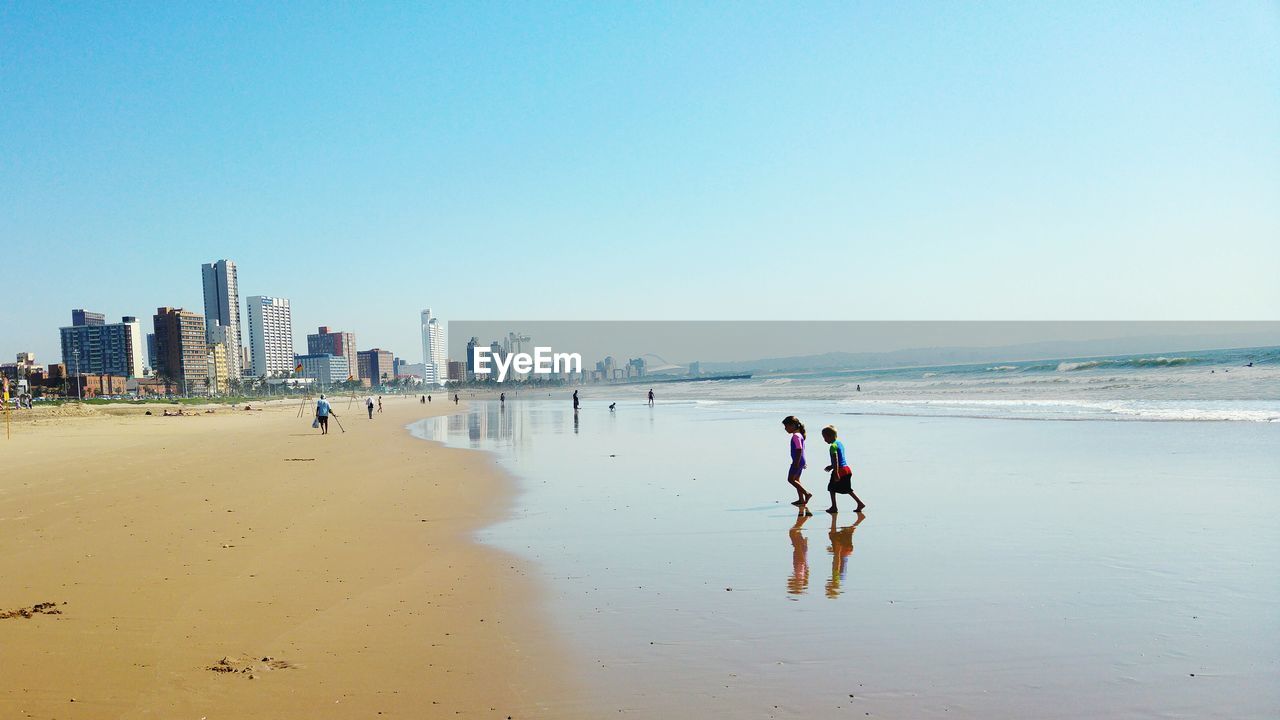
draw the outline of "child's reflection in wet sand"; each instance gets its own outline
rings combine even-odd
[[[826,594],[828,598],[836,598],[841,592],[841,584],[846,576],[848,560],[853,551],[853,534],[858,525],[865,519],[865,513],[857,513],[855,522],[843,528],[837,528],[837,516],[832,515],[829,536],[831,544],[828,549],[832,557],[832,566],[830,578],[826,584]]]
[[[789,531],[789,535],[793,550],[792,563],[792,572],[787,581],[787,592],[791,595],[797,595],[804,594],[807,590],[809,578],[809,566],[807,558],[808,542],[802,531],[803,526],[812,513],[802,507],[793,526]]]

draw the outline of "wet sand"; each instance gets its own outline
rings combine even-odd
[[[13,438],[0,449],[0,718],[184,718],[557,717],[546,709],[573,707],[567,669],[556,639],[541,620],[540,592],[515,556],[471,541],[474,531],[511,510],[511,483],[484,454],[442,448],[410,438],[403,426],[428,414],[454,411],[454,405],[386,398],[385,411],[370,422],[359,405],[334,401],[345,429],[321,438],[293,404],[252,412],[226,410],[186,417],[66,413],[13,424]]]
[[[530,566],[548,584],[552,621],[569,646],[589,717],[962,717],[1272,718],[1280,715],[1280,587],[1280,425],[1260,423],[1063,422],[840,415],[836,405],[662,404],[652,410],[632,401],[609,413],[606,400],[587,395],[576,419],[565,400],[477,402],[469,414],[424,422],[415,432],[460,446],[491,450],[527,489],[511,519],[479,533],[484,541],[534,561]],[[817,430],[828,421],[841,427],[867,514],[825,515],[824,451]],[[787,440],[779,421],[793,412],[810,425],[809,465],[803,480],[814,494],[811,517],[798,517],[786,482]]]

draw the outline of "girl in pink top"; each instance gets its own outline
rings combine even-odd
[[[805,426],[794,416],[788,416],[782,422],[784,429],[791,435],[790,450],[791,462],[788,472],[787,481],[797,491],[798,499],[790,504],[800,507],[804,507],[812,496],[800,483],[800,477],[802,472],[806,467],[804,451],[805,437]]]

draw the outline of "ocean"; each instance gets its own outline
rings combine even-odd
[[[749,379],[664,384],[655,378],[654,391],[662,400],[709,403],[730,401],[774,404],[795,401],[824,401],[838,405],[841,413],[876,415],[949,415],[980,418],[1090,420],[1184,420],[1280,422],[1280,346],[1176,353],[1011,361],[963,365],[856,370],[823,370],[783,373],[757,372]],[[647,392],[647,386],[589,386],[589,392],[622,399]]]

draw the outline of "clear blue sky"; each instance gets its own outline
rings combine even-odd
[[[225,257],[238,261],[242,293],[292,297],[298,336],[321,323],[356,332],[359,347],[381,346],[418,361],[417,311],[429,305],[447,319],[701,318],[952,319],[1276,319],[1280,303],[1280,4],[1244,3],[461,3],[8,3],[0,7],[0,227],[7,301],[0,305],[0,359],[27,348],[56,361],[57,331],[75,306],[149,318],[159,304],[201,309],[199,263]]]

